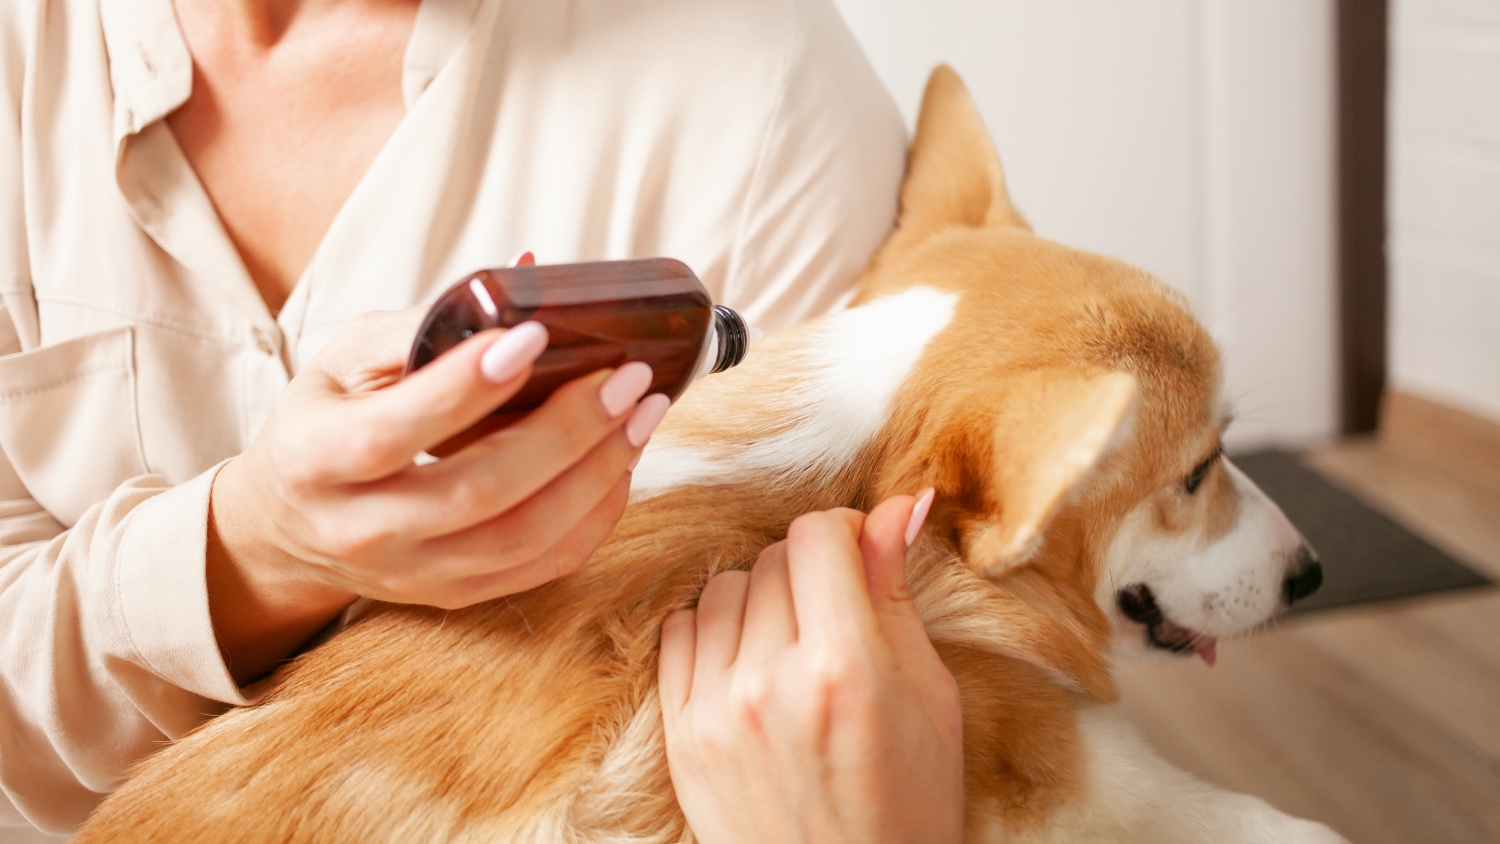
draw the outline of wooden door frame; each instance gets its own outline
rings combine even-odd
[[[1388,0],[1337,0],[1337,204],[1340,422],[1344,435],[1374,431],[1387,372],[1387,323],[1386,188],[1387,136]]]

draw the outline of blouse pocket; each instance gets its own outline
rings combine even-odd
[[[61,523],[70,528],[90,506],[106,499],[121,483],[147,472],[137,418],[133,330],[126,326],[0,357],[0,448],[33,499]]]

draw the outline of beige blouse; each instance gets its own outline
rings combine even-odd
[[[835,306],[892,221],[905,144],[901,119],[828,0],[426,0],[405,53],[403,88],[408,114],[342,208],[280,315],[270,315],[163,118],[189,96],[193,67],[169,0],[6,0],[0,9],[0,595],[0,820],[58,831],[75,828],[134,760],[244,698],[223,664],[209,619],[203,575],[209,485],[219,464],[246,448],[293,374],[355,314],[429,300],[450,282],[530,248],[544,263],[666,254],[688,262],[716,297],[768,330]]]

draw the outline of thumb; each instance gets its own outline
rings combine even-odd
[[[916,521],[918,529],[931,503],[932,494],[929,489],[921,497],[895,496],[879,504],[865,520],[860,538],[860,548],[864,561],[867,584],[873,610],[882,618],[892,615],[920,621],[915,612],[906,580],[907,537],[917,532],[910,526]]]
[[[866,519],[860,539],[871,603],[880,631],[901,671],[911,678],[923,678],[923,688],[928,691],[952,684],[952,678],[933,645],[910,591],[906,578],[906,561],[909,539],[916,539],[936,496],[930,487],[916,496],[896,496],[878,505]]]

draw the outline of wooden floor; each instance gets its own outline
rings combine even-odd
[[[1254,638],[1220,644],[1218,665],[1211,670],[1197,661],[1122,665],[1118,671],[1125,710],[1166,759],[1215,783],[1261,796],[1289,813],[1326,822],[1358,844],[1410,842],[1500,842],[1500,589],[1486,588],[1316,614],[1288,621]],[[1352,442],[1315,453],[1308,460],[1319,471],[1463,562],[1500,580],[1500,494],[1483,480],[1432,467],[1369,442]]]

